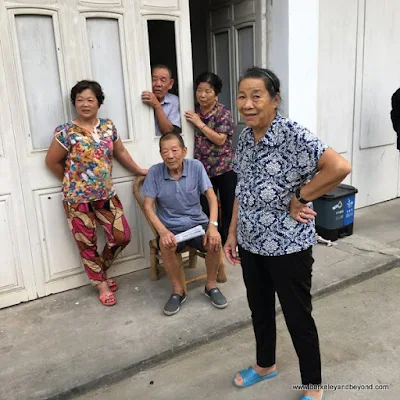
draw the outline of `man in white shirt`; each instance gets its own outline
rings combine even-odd
[[[141,96],[142,102],[148,105],[154,109],[156,135],[159,136],[172,131],[179,133],[181,132],[181,126],[179,100],[177,96],[168,92],[173,87],[174,81],[169,67],[165,65],[159,64],[152,67],[152,91],[143,91]]]

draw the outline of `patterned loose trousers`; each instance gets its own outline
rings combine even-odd
[[[68,221],[69,227],[76,242],[87,274],[92,284],[97,285],[107,279],[106,272],[122,249],[129,243],[131,234],[129,226],[123,212],[123,207],[117,195],[107,200],[103,200],[87,203],[76,204],[64,202],[64,208]],[[107,242],[100,256],[97,250],[97,240],[96,221],[104,228],[107,238]]]

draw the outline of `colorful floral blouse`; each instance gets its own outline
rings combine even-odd
[[[112,180],[112,166],[113,144],[119,138],[115,126],[111,120],[107,119],[99,119],[98,125],[94,128],[92,133],[88,131],[70,121],[56,128],[54,134],[56,139],[68,152],[67,158],[65,164],[65,172],[62,187],[63,199],[68,202],[73,203],[85,203],[95,201],[108,199],[115,195],[115,191]]]
[[[202,162],[206,170],[209,177],[213,177],[221,175],[232,170],[232,164],[234,156],[232,145],[233,125],[233,121],[231,113],[223,104],[216,102],[216,104],[212,110],[207,114],[203,116],[200,111],[200,105],[196,106],[195,110],[205,124],[219,134],[225,134],[227,137],[223,145],[219,146],[211,142],[199,129],[195,128],[195,144],[194,157]]]

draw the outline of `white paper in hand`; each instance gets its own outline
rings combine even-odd
[[[199,225],[195,227],[185,231],[176,235],[175,236],[177,242],[179,243],[185,241],[187,241],[196,237],[197,237],[205,235],[205,231],[201,225]]]

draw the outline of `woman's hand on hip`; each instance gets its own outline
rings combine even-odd
[[[224,252],[230,264],[234,266],[241,263],[240,257],[238,256],[237,251],[237,239],[235,234],[230,233],[227,238],[224,248]]]
[[[200,129],[204,124],[200,117],[197,113],[190,111],[185,111],[185,116],[186,120],[193,124],[196,127]]]
[[[296,199],[295,195],[293,195],[293,196],[290,203],[290,216],[295,220],[302,223],[306,223],[310,220],[314,220],[317,213],[313,210],[306,204],[306,205],[301,203],[301,202]]]

